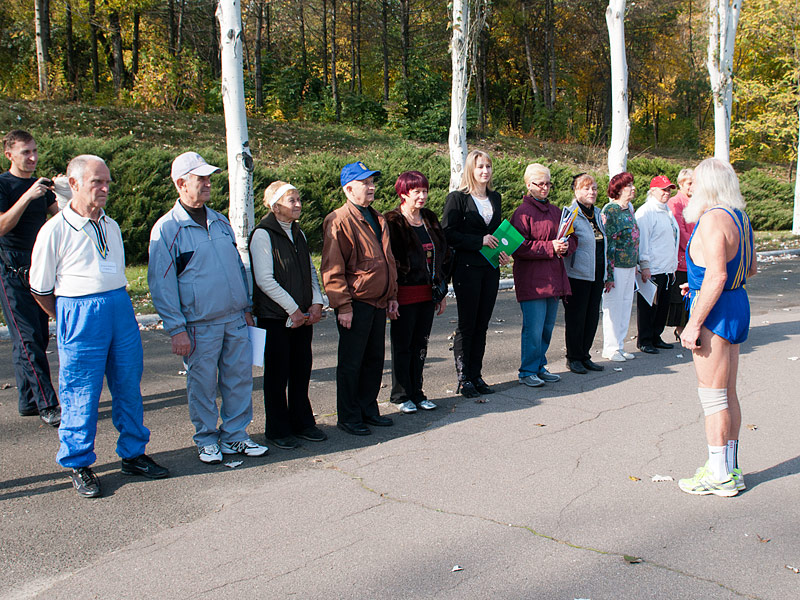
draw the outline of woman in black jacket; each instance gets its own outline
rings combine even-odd
[[[437,405],[427,399],[423,391],[423,371],[434,314],[443,314],[447,299],[433,300],[432,284],[443,284],[446,289],[450,252],[436,215],[424,207],[427,201],[429,184],[427,178],[417,170],[401,173],[396,182],[395,188],[402,202],[397,208],[385,214],[389,230],[392,249],[397,265],[399,316],[390,323],[392,362],[392,384],[391,401],[400,405],[400,411],[413,414],[417,409],[432,410]]]
[[[455,254],[452,280],[457,300],[458,322],[453,348],[458,381],[458,392],[471,399],[494,392],[482,378],[482,365],[488,327],[498,291],[499,269],[494,268],[480,252],[482,247],[496,248],[499,242],[492,234],[502,222],[501,195],[492,189],[492,163],[488,154],[478,149],[469,153],[465,162],[460,188],[447,196],[442,223],[447,240]],[[500,253],[500,264],[507,264],[511,259],[504,253]]]

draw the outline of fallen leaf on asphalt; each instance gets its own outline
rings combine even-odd
[[[497,334],[501,334],[505,332],[502,330],[495,330],[494,333]]]
[[[796,568],[798,567],[793,567],[789,565],[785,565],[785,569],[786,568],[792,571],[797,574],[800,573],[800,569]]]
[[[641,479],[635,476],[629,476],[629,479],[632,481],[636,482],[641,480]]]
[[[237,467],[243,463],[243,461],[231,461],[233,462],[224,463],[224,466],[228,467],[232,469],[236,468]]]
[[[624,555],[623,557],[626,562],[630,564],[637,564],[642,562],[641,558],[629,555]]]
[[[505,322],[505,319],[497,318],[496,317],[495,322],[500,323]]]
[[[677,354],[676,357],[678,358],[682,358],[685,356],[682,354]]]
[[[651,479],[652,482],[661,482],[674,481],[673,477],[670,476],[654,475]]]
[[[767,543],[771,541],[771,538],[763,538],[759,535],[757,533],[757,537],[760,543]]]
[[[793,357],[788,357],[788,360],[795,361],[797,361],[800,357],[796,356],[791,356]]]
[[[462,571],[463,569],[464,568],[458,565],[454,565],[451,570],[451,572],[453,572]]]
[[[186,375],[187,373],[187,371],[183,370],[179,370],[178,373],[180,375]]]
[[[10,383],[3,383],[0,389],[4,389],[2,390],[8,389],[12,387]]]
[[[537,427],[544,427],[547,425],[540,423],[535,423],[534,426]]]
[[[614,370],[615,372],[619,372],[623,371],[623,368],[621,367],[615,367]]]
[[[753,424],[747,424],[746,426],[748,430],[754,431],[758,429],[757,425]]]

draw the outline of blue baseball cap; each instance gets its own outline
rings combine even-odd
[[[355,180],[363,180],[375,174],[380,174],[380,171],[369,170],[364,164],[365,163],[359,161],[345,165],[342,169],[340,175],[340,181],[342,187]]]

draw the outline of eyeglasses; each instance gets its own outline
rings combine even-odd
[[[550,182],[531,182],[533,185],[539,188],[550,188],[552,187],[552,183]]]

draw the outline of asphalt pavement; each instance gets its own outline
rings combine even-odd
[[[230,457],[243,463],[236,467],[200,464],[191,437],[182,366],[161,329],[143,330],[145,422],[152,432],[148,453],[171,470],[171,478],[155,482],[120,474],[107,391],[102,397],[96,448],[104,497],[88,501],[75,495],[65,470],[56,465],[57,432],[34,417],[19,417],[9,341],[0,339],[0,588],[0,598],[84,599],[349,598],[542,598],[546,599],[735,598],[785,599],[800,597],[800,575],[787,567],[800,567],[800,441],[797,405],[800,376],[800,257],[768,257],[748,285],[753,312],[750,337],[741,349],[739,392],[743,407],[740,458],[748,489],[734,498],[688,496],[678,490],[677,479],[690,476],[707,459],[702,416],[690,354],[678,348],[618,364],[599,359],[600,331],[593,350],[606,371],[579,376],[565,371],[562,310],[548,355],[551,371],[562,375],[562,382],[535,389],[518,385],[520,312],[512,290],[500,293],[489,332],[484,377],[498,391],[484,405],[456,396],[450,337],[455,327],[455,301],[435,320],[425,374],[425,389],[439,409],[405,416],[387,402],[391,363],[387,349],[380,412],[394,417],[395,427],[375,429],[367,438],[352,437],[335,428],[335,372],[337,335],[332,315],[315,328],[311,399],[318,421],[330,440],[291,451],[272,448],[264,458]],[[255,441],[265,442],[261,370],[254,369],[254,419],[249,430]],[[50,357],[55,379],[58,358],[52,339]],[[635,351],[635,340],[627,340],[626,350]],[[635,334],[635,311],[629,335]]]

